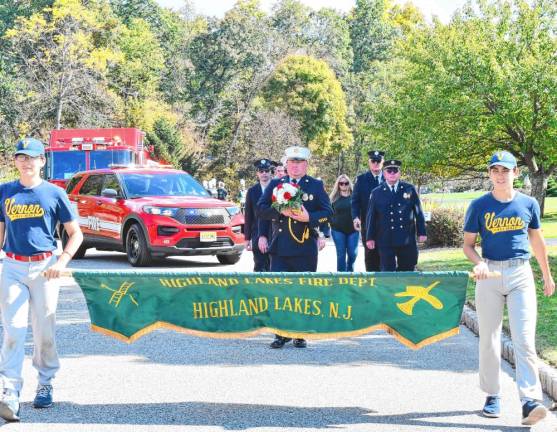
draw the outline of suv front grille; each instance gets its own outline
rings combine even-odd
[[[219,239],[213,242],[202,242],[196,238],[186,238],[179,241],[175,246],[178,248],[188,249],[207,248],[226,247],[233,246],[233,242],[227,238]]]
[[[174,218],[174,219],[183,224],[190,225],[227,225],[230,221],[230,216],[225,208],[183,208],[178,210]]]

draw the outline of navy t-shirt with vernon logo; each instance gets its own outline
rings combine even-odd
[[[45,181],[32,188],[26,188],[18,180],[0,185],[0,222],[5,222],[5,238],[4,251],[20,255],[29,256],[43,252],[56,250],[57,244],[54,236],[57,223],[64,224],[77,218],[65,191],[59,187]]]
[[[541,227],[539,205],[535,199],[517,191],[514,198],[508,202],[501,202],[495,199],[491,193],[486,194],[472,202],[467,210],[464,227],[464,232],[479,233],[481,238],[482,256],[487,259],[501,261],[519,258],[530,259],[528,229],[537,229]]]

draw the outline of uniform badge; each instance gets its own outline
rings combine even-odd
[[[309,194],[309,199],[310,201],[314,199],[314,198],[313,194]]]
[[[303,193],[302,198],[303,201],[307,201],[308,199],[309,198],[307,193]]]
[[[405,199],[409,199],[411,197],[411,193],[404,193],[403,196]]]

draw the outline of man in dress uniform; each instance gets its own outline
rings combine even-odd
[[[257,215],[257,203],[271,180],[271,171],[273,164],[269,159],[262,159],[254,162],[257,172],[258,183],[249,188],[246,195],[245,212],[244,216],[245,218],[244,232],[246,249],[253,251],[254,267],[254,271],[259,272],[270,271],[270,259],[268,253],[261,251],[259,247],[259,240],[260,236],[259,225],[259,221]],[[267,231],[263,234],[266,238],[270,237],[270,225],[266,223]]]
[[[307,175],[308,163],[310,152],[306,147],[292,146],[285,150],[287,175],[279,179],[273,179],[264,192],[258,203],[258,213],[261,227],[263,221],[270,221],[272,226],[272,233],[268,245],[271,261],[271,272],[315,272],[317,268],[318,249],[325,243],[318,238],[323,234],[318,232],[319,227],[327,224],[333,212],[329,198],[324,188],[323,182]],[[300,212],[296,213],[291,210],[284,210],[280,213],[272,207],[272,197],[274,188],[280,183],[297,183],[303,191],[303,204]],[[290,339],[277,335],[270,348],[282,348]],[[306,341],[302,339],[293,339],[294,346],[298,348],[306,348]],[[268,239],[260,236],[260,243]]]
[[[421,243],[426,241],[425,219],[419,198],[413,185],[400,181],[401,171],[401,162],[397,160],[390,160],[385,163],[383,172],[386,182],[372,191],[367,212],[365,240],[367,248],[372,250],[377,248],[380,258],[380,271],[414,271],[418,260],[418,250],[416,240],[416,230],[418,235],[418,241]]]
[[[367,272],[380,271],[380,260],[379,255],[376,249],[369,249],[365,247],[366,218],[371,192],[384,181],[382,170],[384,159],[384,152],[377,150],[368,151],[368,171],[358,176],[352,194],[352,215],[354,227],[357,231],[360,231],[365,253],[365,267]]]

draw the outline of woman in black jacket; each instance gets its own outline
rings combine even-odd
[[[352,183],[347,175],[341,174],[336,180],[332,191],[330,197],[333,209],[333,214],[331,224],[331,233],[335,244],[337,255],[337,271],[344,271],[353,272],[358,250],[359,232],[354,229],[351,208]]]

